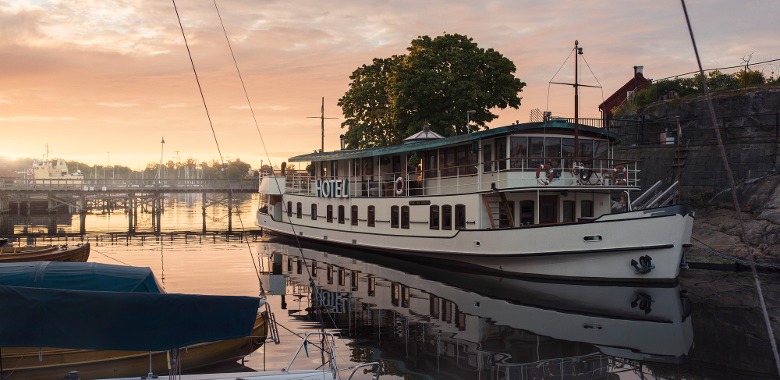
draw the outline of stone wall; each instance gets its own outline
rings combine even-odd
[[[667,188],[677,179],[677,146],[675,140],[670,144],[662,144],[661,133],[667,132],[671,135],[676,136],[676,116],[680,116],[683,133],[681,144],[681,181],[683,202],[705,201],[714,194],[729,187],[727,176],[719,151],[706,101],[703,97],[684,102],[664,102],[649,106],[638,115],[644,121],[621,131],[628,143],[617,145],[614,152],[616,159],[641,159],[639,163],[642,192],[660,179]],[[736,183],[751,179],[780,172],[779,142],[780,126],[780,89],[771,89],[749,92],[737,93],[713,97],[713,103],[724,140],[727,155]]]

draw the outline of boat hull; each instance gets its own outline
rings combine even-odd
[[[150,365],[149,352],[136,351],[86,350],[50,348],[42,348],[40,361],[38,348],[2,348],[3,374],[7,376],[13,369],[15,377],[32,380],[47,380],[60,378],[72,371],[78,371],[81,379],[92,379],[126,377],[140,377],[148,374]],[[264,313],[257,316],[251,337],[197,344],[180,350],[182,370],[189,370],[222,362],[234,361],[252,353],[262,345],[268,333],[267,319]],[[169,372],[169,351],[152,351],[152,370],[156,375]]]
[[[678,278],[684,244],[689,244],[693,221],[692,209],[683,205],[663,208],[605,215],[591,222],[483,230],[460,230],[450,237],[406,236],[374,234],[326,229],[274,221],[269,215],[258,213],[257,225],[270,232],[326,243],[443,263],[480,271],[497,272],[506,275],[546,278],[558,280],[623,282],[674,282]],[[646,256],[651,258],[650,264],[645,266],[639,259]]]
[[[79,246],[63,247],[58,246],[40,247],[8,248],[0,248],[0,263],[30,262],[33,261],[54,261],[77,262],[87,262],[90,252],[90,244],[86,243]]]

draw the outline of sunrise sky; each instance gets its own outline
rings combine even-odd
[[[374,58],[404,53],[411,40],[421,35],[466,34],[483,48],[494,48],[517,64],[517,76],[526,83],[521,108],[496,111],[500,116],[491,127],[528,121],[531,109],[551,110],[555,116],[573,116],[573,93],[570,87],[552,85],[548,102],[548,83],[578,40],[607,97],[632,77],[632,65],[644,65],[645,77],[657,79],[697,69],[679,0],[628,1],[532,1],[524,0],[490,1],[251,1],[217,0],[271,159],[275,165],[291,156],[312,151],[320,147],[320,120],[306,118],[319,115],[321,99],[324,95],[326,116],[340,119],[326,121],[326,150],[338,149],[342,114],[336,103],[348,88],[350,72]],[[170,0],[114,1],[110,0],[0,1],[0,155],[12,157],[40,157],[49,143],[53,156],[104,165],[109,151],[111,163],[136,167],[160,159],[160,138],[165,137],[165,160],[178,156],[209,160],[219,157]],[[257,168],[266,155],[249,111],[212,0],[180,0],[177,4],[223,154],[231,159],[240,158]],[[753,60],[780,58],[780,41],[776,18],[780,15],[780,1],[688,0],[688,8],[705,68],[738,65],[744,56],[753,53]],[[603,94],[597,89],[582,89],[580,115],[596,118]],[[571,59],[555,81],[571,81],[574,69]],[[598,84],[585,66],[582,83]]]

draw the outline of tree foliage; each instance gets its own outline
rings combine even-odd
[[[425,121],[429,122],[432,130],[444,136],[451,136],[465,132],[466,111],[472,110],[477,111],[469,117],[473,123],[471,130],[478,130],[497,117],[490,109],[519,108],[521,99],[518,94],[526,84],[515,77],[516,67],[513,62],[493,49],[481,49],[470,37],[457,34],[446,34],[435,38],[423,36],[412,41],[407,54],[383,59],[375,58],[371,65],[364,65],[355,70],[350,77],[350,88],[339,101],[346,119],[341,128],[347,128],[345,135],[349,149],[357,149],[398,144],[406,137],[421,130]]]

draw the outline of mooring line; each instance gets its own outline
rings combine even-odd
[[[718,143],[720,153],[727,175],[731,189],[732,198],[737,216],[739,221],[742,234],[742,238],[745,244],[751,269],[759,298],[775,361],[778,374],[780,374],[780,357],[768,313],[756,267],[746,231],[736,191],[736,187],[732,172],[729,166],[728,160],[725,149],[716,118],[714,109],[699,55],[685,3],[685,0],[681,0],[682,6],[697,62],[712,121]]]

